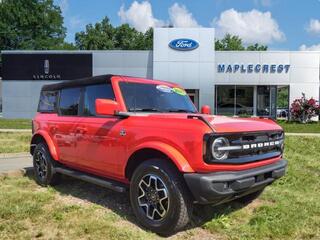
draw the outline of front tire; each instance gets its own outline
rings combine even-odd
[[[137,219],[142,226],[164,236],[168,236],[186,227],[190,220],[193,206],[191,197],[182,177],[171,163],[164,159],[156,159],[143,162],[134,172],[131,180],[130,189],[130,199],[134,214],[136,215]]]
[[[59,179],[59,175],[55,172],[54,165],[54,159],[52,158],[48,148],[46,144],[44,143],[40,143],[36,145],[33,155],[33,163],[35,179],[38,184],[42,186],[44,186],[53,185],[57,183]]]

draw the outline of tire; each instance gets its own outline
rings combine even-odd
[[[236,201],[242,204],[247,205],[254,201],[257,198],[261,195],[264,189],[262,189],[244,196],[239,198],[240,199],[236,199]]]
[[[58,183],[59,178],[59,174],[55,172],[54,165],[54,160],[51,155],[47,146],[45,143],[40,143],[36,145],[33,156],[33,163],[34,173],[35,179],[38,184],[42,186],[54,185]]]
[[[137,218],[137,219],[142,226],[162,236],[169,236],[185,228],[190,221],[192,214],[192,209],[193,205],[191,196],[182,176],[168,160],[164,159],[154,159],[152,160],[147,160],[137,167],[133,174],[130,185],[130,200],[133,211]]]

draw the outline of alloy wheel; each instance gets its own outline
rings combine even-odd
[[[46,177],[47,173],[47,161],[43,152],[39,151],[36,153],[35,160],[35,164],[38,176],[42,179],[44,179]]]
[[[167,213],[169,209],[169,194],[167,188],[162,180],[157,176],[153,174],[148,174],[141,178],[138,186],[139,188],[138,204],[145,214],[149,219],[155,221],[159,221],[163,219]]]

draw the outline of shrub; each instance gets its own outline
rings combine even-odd
[[[308,99],[306,98],[304,93],[302,93],[302,97],[298,99],[295,99],[291,105],[290,111],[292,120],[297,121],[304,123],[310,122],[312,118],[317,116],[320,112],[320,107],[318,101],[317,101],[313,98]]]

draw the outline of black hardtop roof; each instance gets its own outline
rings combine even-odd
[[[42,88],[42,91],[51,91],[58,90],[66,88],[77,87],[89,85],[93,84],[106,83],[111,81],[112,76],[116,76],[115,75],[109,74],[107,75],[103,75],[91,77],[84,78],[80,79],[64,81],[59,83],[51,84],[44,85]]]
[[[120,75],[106,74],[107,75],[103,75],[97,76],[84,78],[72,80],[63,81],[58,83],[52,84],[47,84],[42,87],[41,91],[53,91],[62,89],[67,88],[78,87],[90,85],[95,84],[106,83],[111,82],[111,77],[116,76],[127,78],[138,78],[140,77],[136,77]],[[140,78],[149,81],[154,81],[161,82],[169,84],[174,84],[174,83],[167,81],[154,80],[152,79]]]

